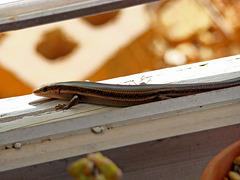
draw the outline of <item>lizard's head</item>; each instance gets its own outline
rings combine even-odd
[[[49,97],[51,97],[51,93],[52,95],[54,90],[55,91],[52,85],[50,84],[45,84],[43,85],[38,88],[34,90],[33,89],[33,93],[38,96]]]
[[[67,87],[63,85],[60,84],[62,83],[56,83],[52,84],[45,84],[34,90],[33,93],[38,96],[40,96],[52,98],[63,99],[67,99],[72,98],[73,94],[69,91]]]

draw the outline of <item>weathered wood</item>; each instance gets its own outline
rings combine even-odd
[[[137,144],[103,151],[102,153],[113,160],[124,172],[123,180],[151,180],[156,179],[187,180],[199,180],[202,172],[204,168],[214,155],[230,144],[238,140],[240,136],[240,125],[233,125],[235,126],[230,126],[203,131],[198,132],[174,137]],[[72,178],[68,175],[67,169],[70,164],[83,156],[73,157],[49,162],[18,169],[2,172],[0,174],[1,180],[16,180],[21,179],[28,180],[37,179],[35,180],[50,179],[71,180]]]
[[[4,171],[32,165],[85,154],[97,151],[103,151],[114,148],[118,148],[129,145],[174,137],[188,136],[189,133],[197,133],[212,129],[228,127],[239,128],[240,106],[240,87],[235,87],[162,101],[124,108],[119,108],[84,104],[80,104],[66,111],[56,111],[54,107],[60,103],[65,103],[64,101],[54,100],[48,100],[32,95],[4,99],[0,100],[0,148],[0,171]],[[176,67],[124,77],[103,81],[107,83],[126,84],[138,84],[142,82],[151,83],[160,83],[177,82],[181,83],[214,81],[237,77],[240,76],[240,56],[235,56],[217,60]],[[97,134],[92,131],[94,127],[104,128],[105,132]],[[10,148],[18,141],[23,146],[19,149]],[[189,153],[196,153],[188,149],[181,149],[185,151],[189,150]],[[173,158],[177,158],[182,154],[175,154]],[[152,166],[148,171],[155,171]],[[164,164],[167,168],[172,164]],[[190,144],[194,143],[195,139],[191,140]]]

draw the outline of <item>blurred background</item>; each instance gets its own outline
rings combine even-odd
[[[81,18],[20,30],[8,32],[0,34],[0,98],[3,98],[27,94],[31,93],[33,89],[43,84],[53,82],[83,80],[97,81],[122,76],[164,68],[240,54],[240,13],[240,1],[236,0],[180,0],[176,1],[172,0],[168,0],[150,4],[138,6],[98,15]]]

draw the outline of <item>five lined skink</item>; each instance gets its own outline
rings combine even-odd
[[[200,83],[182,84],[155,84],[133,85],[118,85],[98,83],[81,81],[63,82],[56,83],[44,85],[34,90],[33,93],[36,95],[45,97],[61,99],[70,100],[69,104],[62,107],[62,109],[68,109],[80,102],[112,106],[130,106],[172,98],[189,95],[195,94],[208,91],[231,87],[240,85],[240,77],[237,78],[215,82]]]

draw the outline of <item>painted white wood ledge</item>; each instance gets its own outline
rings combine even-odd
[[[59,104],[66,102],[58,100],[47,100],[33,95],[29,95],[4,99],[0,99],[0,171],[8,170],[26,166],[74,156],[138,143],[201,131],[216,128],[239,124],[240,110],[240,86],[188,96],[124,108],[109,107],[103,106],[84,104],[80,104],[66,111],[56,111],[54,107]],[[126,84],[137,84],[144,82],[151,84],[158,83],[179,83],[202,82],[223,80],[240,76],[240,56],[234,56],[225,58],[188,65],[148,72],[104,81],[105,83]],[[95,133],[91,130],[95,127],[105,128],[103,133]],[[17,149],[11,148],[14,143],[21,143],[21,148]]]

